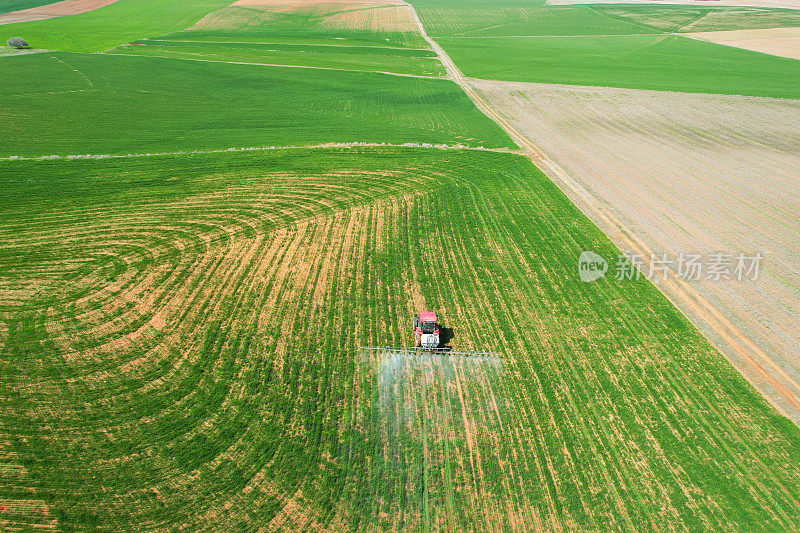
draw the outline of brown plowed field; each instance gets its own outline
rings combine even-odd
[[[557,182],[623,249],[647,255],[667,253],[672,259],[683,253],[764,254],[761,275],[757,281],[709,280],[686,282],[673,275],[661,287],[729,357],[766,397],[794,420],[799,421],[800,345],[800,260],[797,254],[800,231],[800,101],[716,95],[687,94],[608,88],[561,86],[472,80],[472,84],[481,96],[543,152],[541,164]]]
[[[0,24],[4,24],[42,20],[58,17],[74,15],[94,10],[108,5],[118,0],[62,0],[64,1],[38,7],[8,13],[0,14]]]
[[[776,28],[722,31],[687,33],[686,36],[705,41],[789,58],[800,59],[800,28]]]

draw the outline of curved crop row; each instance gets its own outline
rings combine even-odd
[[[797,429],[776,414],[658,292],[646,282],[579,282],[574,261],[586,247],[608,256],[616,250],[525,158],[506,154],[386,148],[361,148],[167,157],[132,160],[3,162],[0,177],[18,196],[0,196],[2,351],[0,355],[0,485],[15,503],[0,507],[0,519],[16,524],[41,522],[70,527],[226,529],[484,529],[511,530],[614,527],[620,529],[735,529],[743,524],[782,529],[798,526]],[[436,310],[453,333],[452,346],[498,352],[497,358],[364,361],[357,347],[410,344],[410,317],[423,306]]]

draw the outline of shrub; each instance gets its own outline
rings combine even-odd
[[[12,37],[7,42],[8,46],[13,47],[19,49],[26,48],[30,45],[23,39],[19,37]]]

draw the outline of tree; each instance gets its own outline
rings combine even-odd
[[[30,45],[23,39],[19,37],[14,37],[7,40],[7,45],[19,49],[26,48]]]

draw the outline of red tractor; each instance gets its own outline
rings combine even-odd
[[[437,316],[434,312],[426,311],[414,316],[413,325],[415,336],[415,346],[427,349],[433,349],[438,348],[440,340],[440,329],[437,320]]]

